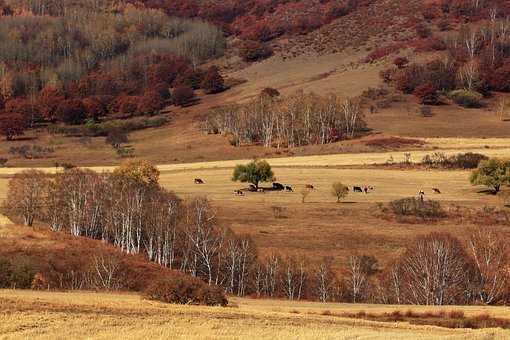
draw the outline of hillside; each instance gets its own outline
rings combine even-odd
[[[140,255],[126,255],[114,247],[97,240],[93,240],[83,237],[74,237],[62,232],[53,232],[44,227],[29,228],[13,224],[5,217],[0,214],[0,260],[2,267],[1,284],[10,288],[11,284],[4,282],[8,275],[9,270],[13,270],[13,284],[21,288],[27,288],[65,290],[87,289],[101,291],[116,290],[137,292],[142,293],[151,284],[159,280],[171,280],[177,277],[184,277],[182,273],[168,269],[147,261],[145,257]],[[7,268],[6,263],[10,264]]]

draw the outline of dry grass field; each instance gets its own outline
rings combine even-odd
[[[348,311],[364,310],[378,313],[397,310],[429,311],[442,309],[425,307],[359,305],[236,299],[232,299],[230,308],[167,305],[144,300],[137,295],[82,293],[58,293],[2,290],[0,294],[0,339],[120,339],[255,339],[441,339],[504,339],[510,336],[509,331],[498,329],[473,330],[469,329],[448,329],[430,326],[417,326],[406,323],[385,323],[343,318],[333,315]],[[477,315],[484,313],[500,317],[508,317],[508,309],[496,307],[461,307],[467,315]],[[442,310],[452,310],[451,306]]]
[[[485,205],[501,207],[503,202],[497,197],[483,193],[483,187],[472,187],[468,181],[469,171],[405,170],[363,167],[360,162],[384,163],[391,154],[397,161],[403,156],[403,152],[383,152],[368,154],[349,154],[270,159],[278,181],[294,188],[294,192],[247,193],[241,197],[233,194],[233,190],[246,187],[246,184],[231,182],[232,167],[241,161],[165,165],[159,166],[162,172],[160,181],[162,185],[182,197],[207,196],[216,208],[219,223],[232,228],[234,232],[251,236],[259,248],[261,256],[274,252],[304,256],[314,262],[325,256],[334,257],[334,265],[338,270],[344,266],[346,258],[354,252],[377,256],[382,267],[400,253],[416,236],[434,231],[447,231],[465,240],[477,223],[476,216]],[[454,218],[431,222],[418,220],[411,223],[382,217],[376,205],[405,197],[415,196],[423,188],[427,198],[441,201],[445,209],[454,209],[458,205],[470,210],[474,217]],[[352,193],[338,205],[330,192],[331,183],[340,181],[347,185],[373,186],[375,190],[368,194]],[[504,156],[510,155],[504,147],[505,140],[491,140],[493,148],[479,151],[492,155]],[[0,200],[5,197],[9,175],[20,169],[0,169]],[[300,191],[310,182],[317,189],[310,193],[303,205]],[[462,147],[464,140],[447,140],[452,147]],[[492,227],[510,233],[510,226],[498,224]],[[194,185],[193,178],[201,178],[207,182],[203,185]],[[423,151],[414,151],[412,159],[421,159]],[[282,210],[282,216],[277,218],[272,211],[277,207]],[[434,194],[431,188],[440,188],[443,194]],[[97,167],[96,170],[111,170],[106,167]],[[459,151],[452,148],[451,153]]]

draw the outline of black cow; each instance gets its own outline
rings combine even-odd
[[[275,183],[272,184],[273,191],[274,190],[280,191],[285,190],[285,186],[280,183],[275,182]]]
[[[437,188],[433,188],[431,189],[435,192],[433,193],[440,194],[441,194],[441,191]]]
[[[293,188],[289,186],[285,186],[285,190],[289,192],[293,192]]]
[[[363,189],[362,188],[358,186],[354,186],[353,188],[353,192],[358,192],[363,193]]]
[[[194,181],[195,184],[205,184],[205,182],[203,180],[199,178],[195,178]]]
[[[237,196],[243,196],[245,195],[243,191],[239,190],[234,190],[234,194]]]

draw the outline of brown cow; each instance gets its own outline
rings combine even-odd
[[[199,178],[195,178],[194,181],[195,184],[205,184],[205,182],[203,180]]]

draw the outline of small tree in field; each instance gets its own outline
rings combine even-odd
[[[344,185],[340,182],[336,182],[332,184],[332,195],[336,197],[337,199],[337,203],[339,203],[341,199],[347,196],[349,192],[349,191],[348,187]]]
[[[149,162],[144,160],[132,160],[123,162],[120,166],[113,171],[113,176],[133,180],[141,184],[148,186],[154,186],[158,185],[160,172],[157,168]]]
[[[275,180],[274,174],[268,162],[264,160],[255,160],[245,165],[240,164],[235,167],[233,174],[232,181],[239,181],[245,183],[250,183],[254,185],[258,189],[260,182],[269,182]]]
[[[493,190],[497,194],[500,190],[502,185],[510,183],[510,162],[493,158],[488,160],[482,160],[479,164],[477,169],[473,170],[470,177],[470,182],[474,185],[483,185],[488,187]]]

